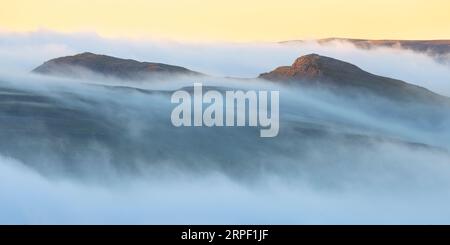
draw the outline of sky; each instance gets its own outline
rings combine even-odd
[[[344,1],[332,0],[270,0],[220,0],[113,0],[0,0],[0,31],[26,32],[40,30],[51,30],[61,32],[94,32],[106,37],[149,38],[159,38],[183,40],[232,41],[238,42],[257,41],[278,41],[296,39],[307,39],[333,37],[344,37],[378,39],[450,39],[450,1],[444,0],[348,0]]]

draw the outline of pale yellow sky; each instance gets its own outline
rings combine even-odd
[[[11,31],[33,31],[39,29],[46,29],[64,32],[96,32],[101,35],[111,37],[152,37],[188,40],[257,41],[274,41],[307,38],[344,37],[379,39],[450,39],[450,1],[446,0],[245,0],[97,0],[0,0],[0,29]]]

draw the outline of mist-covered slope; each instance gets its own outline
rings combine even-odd
[[[2,86],[0,114],[3,127],[0,131],[2,137],[10,140],[1,142],[0,147],[1,154],[13,157],[44,173],[58,170],[62,173],[76,176],[95,175],[113,169],[121,174],[131,173],[138,174],[141,168],[160,165],[182,167],[192,171],[220,170],[233,178],[247,179],[247,174],[258,176],[261,169],[300,169],[306,165],[322,170],[321,164],[334,162],[337,155],[336,144],[350,151],[361,148],[358,152],[371,155],[371,147],[387,144],[413,150],[435,151],[441,154],[448,154],[442,130],[447,130],[448,108],[441,108],[420,103],[400,104],[374,95],[361,98],[343,98],[321,90],[307,90],[278,87],[285,94],[281,100],[281,134],[273,140],[261,140],[256,128],[174,128],[170,122],[170,114],[173,106],[170,102],[170,91],[164,91],[123,87],[88,85],[76,86],[68,84],[45,90],[33,90]],[[360,163],[350,160],[339,163],[353,167]],[[311,154],[331,155],[322,159],[311,158]],[[256,82],[250,85],[255,88],[265,83]],[[328,181],[339,181],[333,177]],[[199,155],[203,163],[198,162]]]
[[[170,113],[174,106],[170,102],[170,91],[165,91],[71,83],[55,80],[49,83],[31,76],[1,82],[0,103],[1,138],[0,149],[2,174],[7,174],[0,179],[1,209],[0,216],[4,222],[59,223],[242,223],[266,222],[273,223],[374,223],[411,222],[410,211],[401,208],[405,200],[415,200],[417,194],[428,195],[430,199],[417,202],[412,207],[415,213],[420,209],[424,213],[414,218],[415,222],[436,221],[439,215],[426,208],[435,204],[436,195],[446,195],[450,185],[448,178],[450,157],[449,150],[449,109],[414,103],[401,105],[381,97],[345,98],[325,91],[287,87],[258,81],[252,84],[233,81],[234,89],[279,89],[281,94],[280,117],[280,135],[272,139],[260,138],[258,128],[206,128],[173,127],[170,122]],[[33,203],[33,210],[47,215],[45,220],[36,219],[35,213],[23,213],[18,205],[8,206],[10,202]],[[50,204],[59,215],[46,214]],[[173,78],[181,87],[191,86]],[[10,217],[7,213],[19,213],[23,216]],[[35,195],[40,195],[39,200],[30,200]],[[232,81],[220,82],[224,87]],[[374,198],[379,206],[371,206]],[[13,190],[24,195],[11,194]],[[357,218],[353,215],[355,211],[360,213]],[[443,205],[449,201],[440,199]],[[128,210],[125,214],[117,210]]]

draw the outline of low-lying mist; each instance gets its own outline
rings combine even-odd
[[[289,64],[304,52],[315,52],[352,62],[371,72],[405,79],[417,74],[429,80],[429,87],[442,94],[450,91],[441,83],[450,76],[449,68],[424,55],[400,50],[359,50],[347,44],[296,46],[284,46],[269,44],[189,44],[112,41],[90,36],[67,36],[53,33],[7,34],[0,44],[0,53],[7,54],[8,68],[0,71],[0,223],[17,224],[238,224],[434,224],[450,222],[450,108],[392,101],[361,92],[356,96],[346,96],[345,92],[334,94],[324,90],[286,86],[254,79],[215,78],[170,76],[141,82],[121,81],[99,76],[89,76],[77,80],[34,75],[27,72],[52,55],[71,54],[82,51],[90,51],[128,58],[169,63],[216,75],[254,77],[277,66]],[[280,90],[280,132],[277,138],[259,138],[259,129],[246,127],[215,128],[173,127],[170,121],[171,110],[175,107],[170,101],[171,91],[202,81],[203,85],[236,89]],[[26,50],[37,45],[49,48],[41,53],[32,54],[30,59],[20,58],[26,52],[17,52],[21,46]],[[426,70],[417,70],[412,65],[427,66]]]

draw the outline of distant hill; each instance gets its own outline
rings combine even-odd
[[[351,43],[357,47],[363,49],[371,49],[380,47],[399,48],[410,50],[421,53],[425,53],[432,56],[440,61],[450,58],[450,40],[372,40],[362,39],[340,38],[328,38],[326,39],[318,39],[317,42],[321,44],[325,44],[330,43],[336,41],[340,41],[347,42]],[[301,43],[306,42],[303,40],[293,40],[289,41],[284,41],[279,43]]]
[[[417,86],[398,80],[380,76],[369,73],[352,64],[328,57],[322,56],[315,54],[311,54],[300,57],[290,66],[279,67],[272,71],[267,73],[261,74],[259,78],[277,82],[281,82],[289,84],[298,84],[310,86],[323,86],[337,90],[347,89],[348,90],[353,88],[373,93],[377,95],[397,100],[423,102],[442,102],[450,105],[450,99],[446,97],[434,93],[424,88]]]
[[[290,84],[314,86],[318,85],[333,89],[340,92],[351,92],[356,89],[392,99],[405,101],[441,103],[450,104],[450,99],[446,97],[434,93],[424,88],[417,86],[398,80],[375,75],[365,71],[354,65],[346,62],[335,59],[314,54],[310,54],[299,58],[290,66],[279,67],[270,72],[262,74],[258,77],[263,79]],[[87,71],[107,76],[116,77],[122,79],[138,80],[157,75],[203,75],[203,74],[181,67],[158,63],[143,62],[90,53],[83,53],[77,55],[58,58],[50,60],[32,71],[37,73],[71,77],[76,77]]]
[[[62,57],[50,60],[33,70],[33,72],[38,73],[51,75],[68,76],[75,77],[79,76],[82,71],[88,71],[104,75],[125,79],[137,80],[147,78],[145,77],[156,75],[201,75],[201,73],[190,70],[183,67],[158,63],[144,62],[140,62],[135,60],[118,58],[105,55],[100,55],[87,52],[72,56]]]
[[[334,38],[327,39],[322,39],[318,41],[324,43],[339,40],[350,42],[356,46],[362,48],[368,48],[368,49],[376,47],[400,47],[420,52],[429,52],[435,54],[446,54],[450,53],[450,40],[374,40],[356,39]]]

